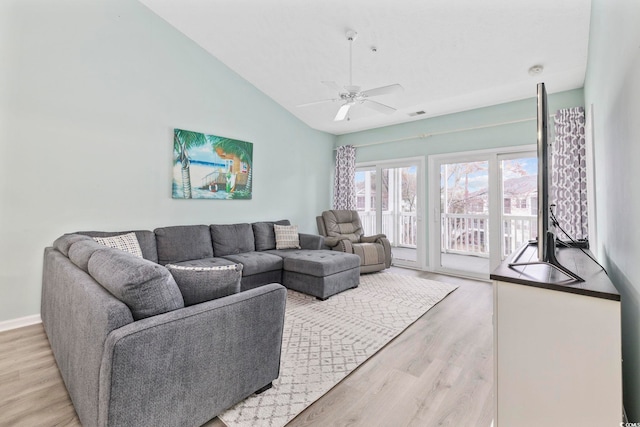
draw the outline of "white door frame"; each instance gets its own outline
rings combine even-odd
[[[488,280],[490,271],[496,268],[501,262],[502,243],[500,237],[501,230],[500,221],[500,214],[501,204],[499,195],[501,191],[499,164],[499,157],[509,156],[521,153],[535,151],[537,145],[526,145],[452,153],[430,155],[428,160],[429,170],[429,259],[428,270],[436,272]],[[447,163],[473,162],[474,161],[487,161],[489,165],[489,175],[488,179],[489,193],[489,214],[490,270],[485,274],[477,274],[470,272],[442,267],[440,257],[441,239],[440,220],[441,216],[440,201],[440,165]]]
[[[407,261],[393,261],[394,265],[422,270],[425,269],[426,254],[425,253],[425,226],[424,222],[425,192],[425,156],[419,156],[378,161],[362,162],[356,164],[356,170],[359,168],[375,168],[376,172],[376,226],[377,230],[381,230],[382,220],[381,210],[382,206],[382,196],[377,192],[382,190],[382,169],[404,167],[418,165],[417,178],[417,186],[416,193],[418,198],[416,209],[417,231],[417,260],[415,263]]]

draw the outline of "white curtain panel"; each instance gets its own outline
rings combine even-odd
[[[578,239],[588,238],[587,205],[586,162],[585,117],[585,113],[582,107],[571,108],[558,110],[555,115],[555,138],[552,153],[551,203],[556,205],[555,214],[560,225],[571,238]],[[558,230],[560,239],[564,239],[562,233]]]
[[[334,209],[339,210],[356,210],[355,167],[356,159],[356,147],[349,145],[337,147],[336,154],[334,186]]]

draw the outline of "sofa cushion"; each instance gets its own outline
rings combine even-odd
[[[137,230],[133,231],[121,231],[115,232],[93,231],[82,231],[77,233],[94,238],[95,237],[111,237],[131,233],[135,233],[137,239],[142,253],[143,258],[157,263],[158,261],[156,242],[155,234],[151,231],[147,230]]]
[[[120,250],[108,248],[94,252],[89,259],[88,266],[89,274],[101,285],[117,298],[128,306],[134,319],[138,320],[184,307],[184,302],[180,291],[174,279],[167,269],[162,266],[147,260],[139,258]]]
[[[175,226],[159,228],[154,230],[157,245],[158,257],[158,263],[162,265],[190,260],[206,258],[211,258],[214,256],[209,227],[205,225],[191,225],[187,226]]]
[[[276,249],[301,249],[300,244],[300,240],[298,232],[298,226],[294,225],[286,226],[274,225],[274,229],[276,241]]]
[[[274,229],[274,225],[290,225],[289,220],[279,220],[281,221],[267,222],[257,222],[252,224],[255,241],[255,250],[258,251],[272,250],[276,248],[276,242]]]
[[[107,246],[101,244],[88,237],[86,240],[80,240],[72,244],[69,249],[68,254],[69,259],[78,267],[88,273],[88,261],[95,251],[107,249]]]
[[[110,237],[93,237],[93,240],[102,245],[117,249],[122,250],[140,258],[143,258],[142,251],[136,236],[134,232]]]
[[[281,257],[269,253],[261,252],[248,252],[234,255],[228,255],[224,257],[229,260],[243,265],[243,276],[250,276],[256,274],[282,269],[283,263]]]
[[[192,305],[230,295],[239,292],[241,283],[242,273],[242,264],[236,264],[204,267],[200,266],[190,266],[171,264],[167,264],[166,267],[172,275],[176,282],[182,294],[185,306]]]
[[[329,250],[277,250],[269,252],[284,258],[283,267],[285,271],[300,273],[318,277],[324,277],[352,269],[360,267],[360,259],[357,255]]]
[[[216,257],[222,257],[227,255],[231,255],[255,251],[255,241],[252,226],[246,222],[241,224],[215,225],[211,225],[210,228],[214,251]]]
[[[69,234],[65,234],[56,239],[53,243],[53,247],[67,257],[71,245],[76,242],[82,240],[91,240],[91,238],[87,236],[80,234],[75,234],[71,233]]]

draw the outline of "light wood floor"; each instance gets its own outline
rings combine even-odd
[[[405,274],[457,284],[459,288],[434,307],[409,328],[289,423],[287,427],[320,426],[367,426],[411,426],[422,427],[441,426],[490,427],[492,419],[492,374],[493,366],[492,343],[492,302],[491,285],[487,283],[396,268],[392,268],[393,274]],[[41,324],[0,333],[0,426],[76,426],[80,425],[55,363]],[[221,420],[215,419],[206,424],[207,427],[225,427]]]

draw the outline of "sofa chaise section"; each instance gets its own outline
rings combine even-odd
[[[359,285],[360,273],[360,258],[356,255],[336,252],[329,250],[275,250],[269,252],[283,258],[283,283],[286,287],[315,297],[321,300],[325,300],[334,295],[348,289],[355,288]]]

